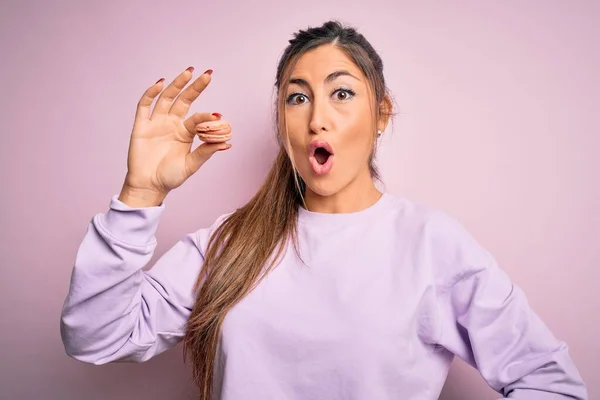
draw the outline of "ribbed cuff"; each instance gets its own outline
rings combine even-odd
[[[156,240],[155,235],[162,215],[165,209],[164,201],[158,206],[134,208],[118,200],[118,194],[112,196],[109,205],[109,209],[106,213],[97,215],[98,221],[104,231],[118,241],[135,246],[146,246],[155,244]]]

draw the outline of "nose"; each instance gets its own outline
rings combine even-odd
[[[326,132],[330,129],[328,120],[327,119],[328,112],[327,111],[327,102],[317,98],[319,96],[315,96],[315,98],[312,103],[311,118],[309,123],[310,133],[314,135],[317,135],[323,132]]]

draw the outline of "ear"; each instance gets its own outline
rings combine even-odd
[[[389,122],[389,119],[392,114],[393,108],[393,104],[391,99],[389,95],[385,95],[379,106],[380,116],[381,116],[377,124],[377,129],[384,132]]]

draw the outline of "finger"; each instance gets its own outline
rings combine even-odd
[[[184,121],[184,125],[189,133],[192,135],[196,135],[197,133],[196,126],[201,123],[204,122],[217,120],[221,118],[221,114],[217,113],[195,113]]]
[[[228,143],[220,143],[212,144],[204,143],[199,145],[195,150],[189,153],[186,158],[186,167],[188,171],[189,175],[194,173],[208,160],[218,151],[228,150],[232,145]]]
[[[164,90],[158,98],[157,103],[154,108],[152,112],[151,118],[161,114],[167,114],[174,100],[181,91],[190,80],[192,77],[193,67],[189,67],[176,77]]]
[[[173,103],[172,107],[170,109],[169,113],[180,117],[183,119],[188,112],[193,101],[196,100],[209,84],[211,79],[212,70],[209,69],[202,74],[177,97]]]
[[[137,105],[135,117],[136,120],[149,119],[151,106],[153,102],[156,97],[160,92],[162,88],[162,83],[165,78],[161,78],[153,85],[146,89],[146,90],[140,99]]]

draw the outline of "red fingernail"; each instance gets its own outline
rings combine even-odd
[[[164,81],[165,78],[161,78],[154,84],[157,84],[163,81]]]
[[[194,67],[192,66],[189,67],[185,70],[192,72],[194,71]]]
[[[205,71],[204,74],[212,75],[213,71],[212,69],[209,69]]]
[[[218,113],[214,112],[216,113],[212,113],[212,115],[218,118],[221,118],[222,116],[222,114]]]

